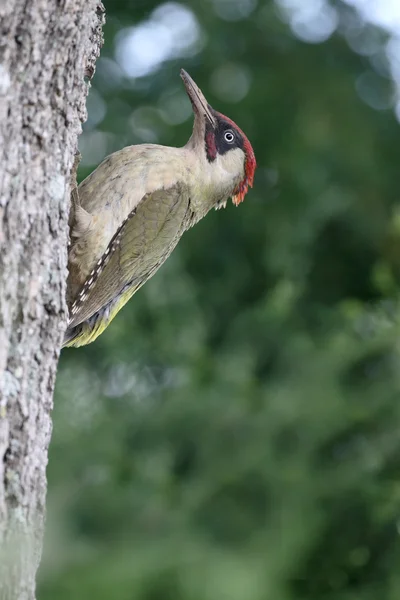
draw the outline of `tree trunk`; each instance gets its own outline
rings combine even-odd
[[[35,595],[35,576],[41,553],[45,504],[47,454],[51,431],[52,396],[59,351],[66,323],[65,289],[68,239],[67,224],[70,201],[70,175],[82,122],[86,116],[85,102],[88,87],[83,78],[92,76],[102,40],[103,5],[97,0],[2,0],[0,4],[0,599],[33,599]]]

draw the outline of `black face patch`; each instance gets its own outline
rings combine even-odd
[[[227,120],[223,118],[219,118],[217,128],[215,132],[215,138],[217,150],[218,154],[222,155],[232,149],[239,148],[243,150],[243,146],[244,142],[243,138],[240,132],[234,127],[232,123]]]
[[[207,122],[206,129],[206,133],[205,137],[207,156],[209,161],[211,162],[216,159],[217,154],[223,155],[230,150],[237,148],[244,150],[244,141],[243,137],[232,122],[222,117],[217,117],[217,126],[215,129]]]

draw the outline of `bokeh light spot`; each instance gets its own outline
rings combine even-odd
[[[214,10],[219,17],[227,21],[239,21],[248,18],[255,9],[257,5],[257,0],[213,0]]]
[[[393,104],[390,92],[387,85],[387,82],[374,72],[370,70],[363,73],[356,79],[355,86],[360,97],[367,105],[376,110],[384,110],[390,108]]]
[[[113,137],[112,134],[94,130],[85,132],[79,137],[79,148],[82,155],[81,164],[83,166],[95,165],[101,162],[109,152]]]
[[[326,41],[334,32],[338,24],[338,18],[337,11],[323,0],[277,0],[277,5],[284,20],[288,22],[294,34],[303,41],[310,43],[320,43]]]
[[[240,65],[232,63],[227,63],[213,71],[211,78],[211,86],[216,96],[227,102],[231,102],[233,103],[241,101],[247,94],[249,90],[251,82],[251,77],[248,69]]]
[[[104,100],[96,88],[92,87],[88,96],[87,101],[88,118],[85,124],[85,128],[89,129],[93,128],[102,122],[106,114],[107,110],[107,106]]]
[[[159,101],[159,105],[160,113],[165,123],[169,125],[177,125],[182,123],[191,117],[193,113],[189,102],[186,93],[176,88],[172,90],[169,90],[162,95]]]
[[[157,143],[159,139],[157,131],[157,125],[159,122],[159,111],[151,106],[142,106],[134,110],[130,118],[130,125],[136,137],[139,142],[153,143]]]
[[[122,29],[116,40],[115,56],[118,63],[126,75],[133,78],[146,76],[158,69],[163,62],[175,58],[191,56],[202,49],[202,39],[201,30],[195,15],[189,8],[177,3],[166,3],[154,10],[149,19],[136,26]]]

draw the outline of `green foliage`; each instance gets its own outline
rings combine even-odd
[[[237,121],[253,143],[259,166],[254,189],[242,205],[211,214],[186,235],[162,270],[136,295],[97,342],[83,349],[62,352],[54,414],[54,428],[48,472],[50,485],[47,539],[38,592],[39,599],[188,600],[375,600],[400,598],[400,434],[400,385],[397,295],[400,271],[400,237],[398,209],[398,124],[391,110],[374,110],[356,92],[366,73],[373,81],[372,94],[389,97],[388,81],[374,69],[385,42],[383,33],[359,25],[360,35],[378,40],[372,61],[352,51],[345,38],[356,18],[346,5],[335,3],[341,25],[336,33],[320,45],[298,41],[272,2],[242,3],[253,8],[243,19],[225,20],[229,2],[187,2],[203,33],[203,49],[189,57],[169,60],[151,74],[136,79],[126,78],[112,60],[122,30],[149,19],[157,3],[115,0],[107,5],[106,43],[89,102],[89,122],[84,134],[82,178],[92,169],[93,143],[101,139],[103,155],[127,144],[144,142],[147,134],[164,145],[184,144],[190,132],[190,120],[172,126],[158,109],[172,98],[180,102],[179,67],[184,66],[201,86],[213,106]],[[244,73],[250,82],[248,94],[233,103],[220,85],[224,73]],[[97,123],[90,122],[91,108],[94,116],[100,105],[107,110]]]

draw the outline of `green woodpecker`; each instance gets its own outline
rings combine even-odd
[[[185,71],[181,69],[181,76],[194,111],[194,125],[192,135],[184,147],[178,148],[147,144],[126,147],[107,157],[80,185],[72,194],[67,292],[69,320],[63,346],[79,346],[95,341],[131,297],[158,269],[170,255],[184,232],[206,215],[211,208],[225,207],[229,196],[237,206],[244,198],[253,181],[256,162],[252,146],[242,131],[233,121],[212,109],[199,88]]]

